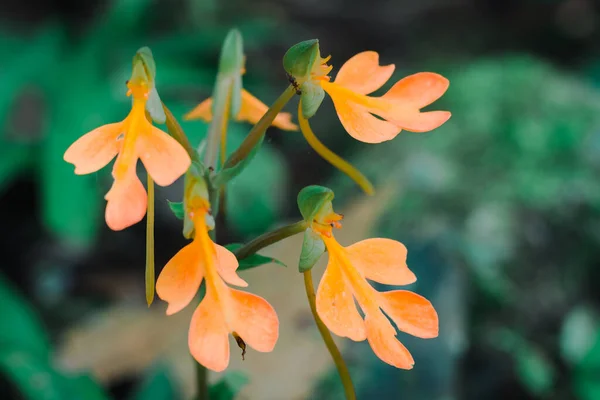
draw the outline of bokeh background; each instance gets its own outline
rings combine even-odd
[[[3,399],[188,399],[194,391],[194,367],[185,342],[192,307],[168,319],[159,300],[148,310],[144,300],[144,223],[115,234],[103,222],[104,195],[110,184],[109,170],[80,178],[61,156],[75,138],[101,124],[122,120],[130,105],[124,88],[134,52],[143,45],[151,46],[157,63],[157,87],[166,103],[178,118],[211,93],[221,42],[232,26],[242,31],[247,59],[244,86],[269,104],[288,84],[280,61],[287,47],[303,39],[320,38],[323,55],[331,53],[335,72],[351,55],[364,50],[378,50],[382,63],[396,63],[395,79],[419,71],[436,71],[450,78],[451,87],[435,108],[451,110],[454,117],[441,128],[426,134],[404,133],[386,144],[368,145],[353,141],[343,130],[328,99],[311,122],[316,134],[329,146],[359,167],[377,185],[377,196],[367,197],[313,152],[299,134],[269,129],[267,141],[251,166],[231,184],[226,227],[218,231],[220,243],[243,242],[277,225],[299,219],[294,197],[305,184],[323,184],[336,190],[335,208],[347,217],[338,238],[345,245],[372,235],[399,239],[409,247],[409,264],[420,280],[410,288],[430,298],[440,314],[440,338],[421,341],[399,334],[417,361],[413,372],[399,371],[380,362],[365,343],[338,340],[351,369],[361,399],[443,400],[458,399],[600,399],[600,51],[600,4],[591,0],[302,0],[115,0],[111,1],[5,0],[0,5],[0,331],[0,391]],[[225,398],[273,400],[343,398],[337,376],[312,321],[296,268],[301,239],[293,238],[264,251],[287,262],[287,269],[271,264],[243,274],[254,292],[267,298],[276,307],[282,323],[280,342],[272,354],[249,352],[244,363],[233,349],[230,375],[210,375]],[[158,270],[183,244],[180,222],[171,215],[165,200],[181,199],[181,183],[158,191],[156,249]],[[206,134],[206,124],[185,121],[182,125],[195,144]],[[230,149],[242,140],[250,126],[234,123],[230,133]],[[323,262],[314,271],[322,274]]]

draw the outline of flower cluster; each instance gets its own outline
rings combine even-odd
[[[161,186],[168,186],[183,175],[185,179],[182,203],[172,203],[172,209],[183,222],[183,236],[192,240],[165,265],[156,282],[156,293],[168,304],[167,315],[179,312],[199,294],[201,298],[190,323],[188,341],[190,352],[199,363],[214,371],[223,371],[229,364],[230,334],[245,349],[246,344],[260,352],[272,351],[278,338],[279,322],[273,307],[262,297],[228,286],[249,286],[237,273],[240,264],[254,257],[260,248],[296,233],[304,232],[304,243],[298,269],[307,277],[317,260],[327,251],[329,260],[316,294],[316,320],[337,335],[359,341],[367,340],[376,355],[385,362],[398,368],[411,369],[414,363],[412,356],[396,337],[396,329],[425,339],[438,336],[438,316],[430,302],[416,293],[404,290],[378,291],[367,280],[389,285],[409,285],[417,280],[406,264],[407,249],[398,241],[381,238],[367,239],[346,247],[337,242],[332,229],[341,228],[342,216],[332,210],[333,191],[320,186],[310,186],[299,192],[298,203],[302,219],[295,224],[258,238],[235,251],[217,244],[211,234],[227,185],[251,160],[260,147],[266,130],[271,125],[283,130],[299,130],[289,113],[281,112],[282,107],[297,93],[300,97],[298,112],[299,128],[314,149],[371,193],[374,188],[363,175],[324,146],[313,133],[308,121],[318,110],[327,92],[333,102],[338,118],[351,137],[366,143],[379,143],[391,140],[402,131],[425,132],[437,128],[451,117],[448,111],[421,111],[442,96],[448,87],[448,80],[435,73],[421,72],[399,80],[381,96],[370,95],[391,79],[395,65],[380,65],[378,52],[370,51],[359,53],[343,64],[334,81],[329,75],[333,67],[328,64],[330,57],[321,57],[318,40],[311,40],[294,45],[284,56],[283,63],[291,84],[270,108],[243,88],[240,77],[245,73],[241,36],[234,30],[225,40],[213,97],[205,100],[186,115],[184,119],[199,119],[211,123],[203,154],[193,148],[176,120],[160,100],[155,84],[156,68],[150,50],[142,47],[134,58],[131,78],[127,82],[127,95],[133,98],[131,110],[123,121],[102,126],[84,135],[65,151],[64,160],[75,165],[75,174],[88,174],[98,171],[116,157],[112,171],[114,181],[106,196],[106,223],[112,230],[122,230],[142,220],[147,211],[150,220],[153,202],[136,173],[137,159],[141,160],[150,178]],[[254,126],[245,141],[229,158],[225,159],[227,123],[229,119],[248,122]],[[169,134],[154,126],[153,122],[166,124]],[[154,290],[153,264],[150,273]],[[251,267],[260,265],[255,257]],[[221,163],[215,152],[220,148]]]

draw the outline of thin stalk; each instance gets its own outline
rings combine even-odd
[[[155,282],[154,237],[154,230],[155,218],[154,207],[155,203],[154,196],[154,183],[152,178],[148,172],[147,179],[147,189],[148,193],[147,200],[147,214],[146,219],[147,223],[146,236],[146,262],[145,275],[146,297],[148,308],[152,304],[155,294]]]
[[[196,395],[194,400],[209,400],[208,384],[207,379],[207,369],[198,362],[194,362],[196,366],[196,378],[197,388]]]
[[[307,223],[304,221],[299,221],[299,222],[281,227],[275,230],[264,234],[254,239],[243,246],[236,251],[234,253],[239,260],[244,259],[254,254],[263,248],[289,237],[304,231],[307,227]]]
[[[313,281],[311,271],[310,270],[303,272],[304,278],[305,288],[311,311],[319,331],[326,346],[333,359],[344,388],[345,396],[347,400],[356,400],[356,395],[352,380],[348,369],[343,358],[332,337],[328,329],[318,315],[316,308],[316,299]]]
[[[266,131],[278,114],[292,97],[296,94],[296,90],[293,85],[289,85],[285,90],[251,130],[242,143],[230,157],[225,162],[224,168],[231,168],[247,157],[252,150],[264,135]]]
[[[165,113],[166,117],[166,122],[167,128],[172,137],[176,139],[185,149],[192,160],[198,160],[198,154],[191,145],[188,139],[180,125],[171,112],[164,103],[162,103],[163,109]]]
[[[299,124],[301,131],[309,145],[323,158],[335,167],[344,173],[357,183],[366,194],[370,195],[374,194],[374,190],[373,186],[367,178],[358,170],[349,163],[336,154],[324,145],[316,136],[312,130],[307,119],[302,115],[301,102],[299,102],[298,115]]]

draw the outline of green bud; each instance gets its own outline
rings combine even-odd
[[[325,93],[323,89],[320,85],[315,84],[311,81],[305,81],[301,86],[301,103],[302,113],[305,118],[311,118],[317,111],[325,97]]]
[[[288,49],[283,58],[283,65],[286,72],[297,79],[302,80],[306,79],[313,67],[314,63],[320,58],[319,43],[318,39],[311,39],[299,43]]]
[[[241,93],[242,87],[241,72],[244,66],[243,43],[242,37],[240,33],[237,29],[231,29],[225,39],[222,46],[219,64],[219,73],[218,81],[212,98],[216,100],[213,105],[214,108],[220,100],[225,101],[228,92],[221,92],[222,90],[231,91],[230,104],[230,112],[232,117],[238,116],[241,106]],[[231,81],[224,84],[220,84],[219,80],[226,80]]]
[[[302,273],[313,268],[313,267],[327,249],[324,242],[319,235],[310,228],[305,231],[299,263],[299,272]]]
[[[156,67],[154,59],[151,51],[149,47],[146,46],[139,49],[133,59],[133,64],[135,65],[137,61],[141,61],[146,71],[146,73],[150,81],[153,82],[156,76]]]
[[[306,222],[312,222],[316,215],[326,207],[331,207],[331,202],[334,198],[334,194],[332,190],[322,186],[312,185],[304,188],[299,192],[297,199],[297,203],[302,216]]]

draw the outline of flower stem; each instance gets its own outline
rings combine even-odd
[[[194,362],[196,366],[196,378],[197,388],[196,395],[194,400],[209,400],[208,384],[207,379],[207,371],[205,367],[198,362]]]
[[[236,251],[234,253],[239,260],[244,259],[254,254],[263,248],[289,237],[306,230],[308,224],[304,221],[299,221],[299,222],[281,227],[275,230],[264,234],[254,239],[243,246]]]
[[[356,394],[349,371],[342,356],[333,339],[331,334],[318,315],[316,308],[316,298],[311,271],[310,270],[303,272],[306,292],[312,314],[317,325],[319,331],[326,346],[334,361],[343,385],[346,399],[349,400],[356,400]]]
[[[357,183],[366,194],[370,195],[374,194],[374,187],[364,175],[349,163],[336,154],[324,145],[316,136],[312,130],[307,119],[302,115],[301,102],[299,102],[298,111],[298,116],[300,128],[302,133],[310,146],[322,157],[335,167],[344,173]]]
[[[233,167],[246,158],[248,155],[264,135],[267,129],[278,114],[291,98],[296,94],[296,90],[293,85],[289,85],[286,89],[273,104],[252,129],[239,147],[225,162],[224,168],[229,168]]]
[[[148,172],[147,179],[147,189],[148,193],[147,200],[147,213],[146,220],[147,224],[146,237],[146,262],[145,275],[146,297],[148,308],[152,304],[155,293],[155,276],[154,243],[154,207],[155,203],[154,196],[154,181]]]
[[[198,154],[191,145],[188,139],[180,125],[171,112],[164,103],[162,103],[163,109],[165,113],[166,117],[166,123],[168,131],[171,135],[174,138],[183,146],[192,160],[198,160]]]

